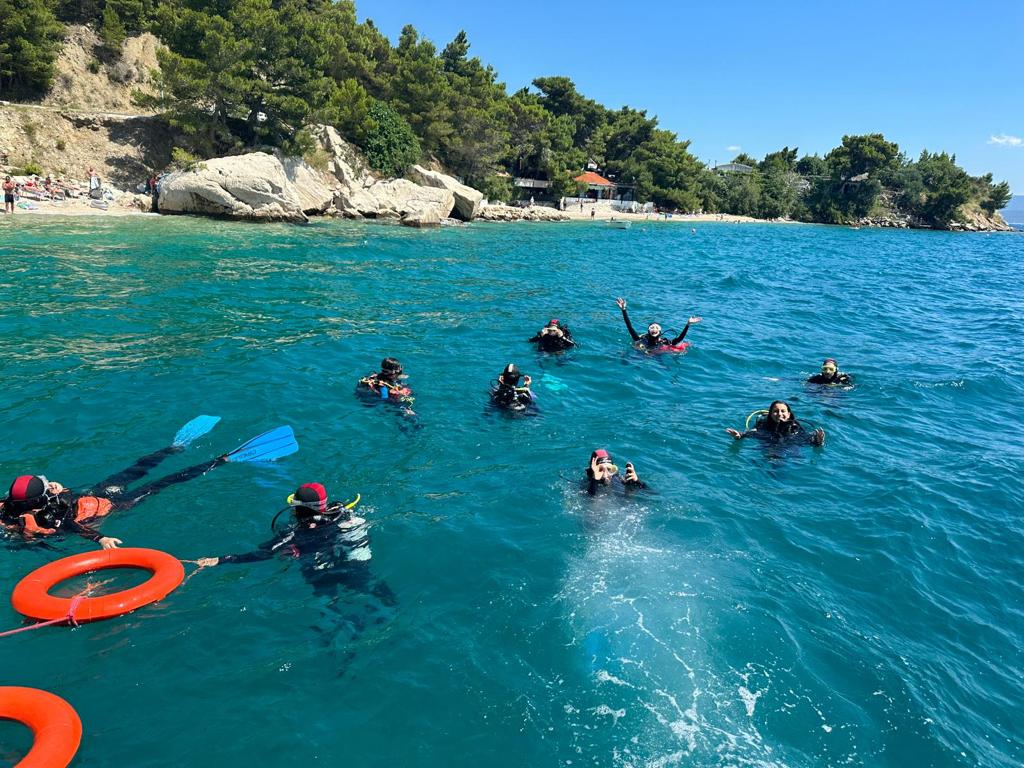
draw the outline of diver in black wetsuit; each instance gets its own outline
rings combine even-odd
[[[514,363],[509,363],[499,376],[491,392],[491,402],[499,407],[515,411],[523,411],[534,403],[534,397],[530,389],[532,381],[530,376],[523,376]],[[524,384],[519,386],[520,378]]]
[[[655,322],[648,326],[647,333],[641,336],[635,330],[628,315],[626,299],[618,298],[616,302],[620,309],[628,331],[636,346],[648,350],[674,346],[682,342],[685,337],[691,325],[701,322],[702,318],[698,316],[691,316],[679,335],[670,341],[663,335],[661,326]]]
[[[618,476],[618,467],[614,465],[611,455],[604,449],[597,449],[591,455],[590,464],[586,470],[587,484],[587,494],[594,496],[603,491],[616,491],[623,492],[640,490],[646,488],[646,484],[639,479],[632,463],[626,462],[624,476]]]
[[[540,351],[547,352],[559,352],[574,348],[576,344],[569,328],[557,319],[552,319],[545,327],[541,329],[527,341],[537,344]]]
[[[786,402],[778,400],[771,403],[768,413],[757,420],[753,429],[747,430],[743,432],[730,428],[725,429],[734,439],[738,440],[749,437],[754,437],[773,442],[798,442],[822,447],[825,441],[825,431],[819,427],[810,433],[797,420],[790,407]]]
[[[352,515],[352,509],[359,499],[346,503],[329,501],[325,487],[318,483],[308,483],[299,487],[287,500],[294,513],[294,523],[251,552],[201,558],[195,562],[205,568],[223,563],[253,563],[279,556],[299,559],[301,573],[316,595],[336,596],[338,585],[374,595],[385,605],[394,605],[396,601],[389,587],[384,583],[372,584],[369,568],[371,556],[368,527],[365,519]]]
[[[405,382],[408,377],[404,373],[402,364],[396,358],[389,357],[382,359],[380,371],[369,374],[360,379],[357,383],[357,392],[371,393],[381,400],[400,405],[402,411],[407,415],[416,416],[411,407],[415,400],[412,391]]]
[[[848,385],[852,384],[852,379],[848,374],[839,371],[835,359],[829,358],[823,361],[820,373],[813,375],[807,379],[807,383],[822,385]]]
[[[184,446],[172,445],[143,457],[126,469],[104,480],[96,488],[79,495],[74,494],[59,483],[49,481],[42,475],[17,477],[10,487],[8,495],[0,504],[0,522],[6,527],[28,537],[66,532],[77,534],[100,544],[103,549],[115,548],[123,543],[120,539],[103,536],[87,524],[100,519],[114,511],[131,508],[147,497],[155,494],[167,487],[199,477],[228,460],[223,456],[198,464],[144,485],[130,492],[124,487],[140,479],[172,453],[184,450]]]

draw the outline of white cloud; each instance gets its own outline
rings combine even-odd
[[[1024,138],[1005,134],[998,135],[992,135],[988,142],[990,144],[1017,147],[1024,145]]]
[[[738,145],[731,145],[727,147],[726,146],[726,151],[733,152],[738,152],[742,150],[742,147]]]

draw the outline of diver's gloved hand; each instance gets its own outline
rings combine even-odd
[[[621,310],[625,311],[627,307],[627,301],[623,298],[617,298],[616,301],[617,304],[620,309]]]
[[[631,462],[627,462],[625,466],[624,483],[629,484],[639,483],[640,481],[633,465]]]
[[[103,549],[107,550],[116,548],[123,543],[122,540],[111,537],[102,537],[97,540]]]
[[[204,557],[196,560],[195,563],[200,567],[211,567],[216,566],[220,563],[220,558],[216,557]]]
[[[702,320],[702,316],[690,316],[686,324],[690,325],[700,323]]]
[[[726,432],[731,435],[734,439],[738,440],[743,438],[743,434],[737,430],[732,428],[726,428]]]
[[[823,446],[825,441],[825,431],[821,428],[817,428],[811,435],[811,440],[812,445],[819,446]]]

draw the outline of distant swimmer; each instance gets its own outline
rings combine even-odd
[[[568,350],[577,346],[573,338],[570,329],[558,319],[553,319],[527,341],[537,344],[540,351],[547,352],[559,352]]]
[[[414,402],[413,392],[405,382],[408,377],[404,372],[402,364],[396,359],[391,357],[387,357],[382,360],[380,371],[369,374],[358,381],[356,390],[370,394],[382,400],[401,405],[404,412],[413,415],[411,407]]]
[[[679,335],[671,340],[664,336],[660,325],[652,322],[648,327],[647,332],[641,336],[635,330],[630,320],[627,310],[627,303],[625,299],[619,297],[616,302],[620,309],[628,331],[636,347],[651,352],[674,351],[682,351],[686,348],[682,343],[691,325],[701,322],[702,318],[698,316],[691,316]]]
[[[829,358],[823,361],[820,373],[813,375],[807,379],[807,383],[823,385],[848,385],[852,384],[852,380],[851,376],[838,370],[837,364],[835,359]]]
[[[590,463],[586,471],[588,494],[592,496],[604,491],[618,491],[623,492],[640,490],[648,487],[638,477],[632,462],[626,462],[624,475],[620,476],[618,468],[614,463],[610,454],[604,449],[597,449],[591,454]]]
[[[387,604],[394,604],[394,596],[385,584],[369,589],[369,562],[372,556],[367,521],[351,512],[361,499],[358,494],[349,502],[330,501],[324,484],[313,482],[302,485],[286,499],[293,514],[291,524],[249,552],[201,558],[195,562],[204,568],[226,563],[240,564],[260,562],[277,557],[297,559],[303,576],[317,594],[335,595],[338,585],[376,594]]]
[[[530,376],[523,376],[514,363],[509,363],[498,377],[491,391],[491,402],[496,406],[514,411],[524,411],[535,402],[534,396],[530,388],[532,381]]]
[[[825,441],[825,433],[823,429],[817,428],[810,432],[798,422],[789,405],[782,400],[773,401],[767,411],[755,412],[748,417],[747,426],[749,427],[750,418],[758,416],[755,426],[742,432],[731,428],[725,429],[733,438],[739,440],[744,438],[753,437],[772,442],[802,442],[817,446],[823,445]]]
[[[0,521],[7,530],[28,538],[63,533],[74,533],[96,542],[104,549],[115,548],[124,542],[119,539],[102,535],[89,524],[105,517],[115,510],[127,509],[168,487],[196,478],[227,462],[268,461],[294,452],[297,448],[291,429],[287,427],[279,428],[253,439],[231,452],[188,468],[128,491],[127,486],[143,477],[170,455],[184,450],[191,442],[210,431],[220,417],[200,416],[185,425],[176,435],[171,445],[141,458],[128,468],[108,478],[84,494],[76,495],[57,482],[48,481],[44,475],[23,475],[14,480],[6,497],[0,503]]]

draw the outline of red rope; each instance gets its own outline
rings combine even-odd
[[[67,616],[64,617],[6,631],[0,633],[0,638],[44,627],[67,623],[72,627],[78,627],[79,625],[75,618],[75,613],[80,604],[93,588],[111,582],[108,580],[97,585],[89,585],[80,593],[71,599]],[[200,566],[184,580],[183,586],[197,573],[206,567]],[[198,564],[193,560],[182,560],[183,563]]]
[[[12,635],[27,631],[49,626],[66,623],[73,627],[78,627],[79,625],[75,618],[75,613],[80,604],[85,598],[85,591],[71,599],[67,616],[57,619],[47,621],[28,626],[10,630],[0,633],[0,637]]]

